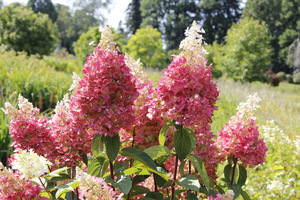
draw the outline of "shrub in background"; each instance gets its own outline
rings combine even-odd
[[[224,56],[216,63],[220,69],[224,74],[227,77],[244,82],[262,81],[263,77],[266,70],[271,67],[271,59],[272,49],[270,45],[271,36],[269,34],[266,25],[262,24],[255,20],[251,18],[245,18],[238,21],[240,22],[232,25],[232,27],[228,31],[226,41],[223,52],[224,52]]]
[[[4,44],[8,49],[18,51],[25,51],[28,55],[32,54],[47,55],[51,53],[57,43],[57,39],[55,36],[56,26],[52,22],[48,15],[40,13],[36,14],[30,9],[25,8],[24,6],[20,6],[14,7],[14,5],[11,5],[4,8],[0,11],[0,44]]]
[[[293,74],[293,82],[296,84],[300,84],[300,72]]]
[[[280,81],[286,81],[287,79],[286,78],[286,74],[283,72],[278,72],[277,75],[280,79]]]

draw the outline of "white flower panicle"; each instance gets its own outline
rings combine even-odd
[[[79,82],[81,79],[79,75],[77,75],[74,71],[72,77],[73,78],[73,82],[71,86],[70,87],[69,91],[75,90],[79,85]]]
[[[45,173],[48,172],[48,165],[52,165],[52,163],[45,158],[41,156],[38,156],[31,148],[29,151],[18,149],[18,153],[14,154],[13,160],[11,164],[12,168],[12,169],[16,169],[20,172],[29,177],[39,177]]]
[[[141,84],[148,83],[149,83],[149,79],[147,75],[143,72],[142,66],[141,66],[142,64],[139,59],[135,61],[131,56],[126,53],[125,54],[125,62],[127,66],[131,69],[131,74],[135,76],[140,82]]]
[[[224,194],[222,195],[222,199],[225,200],[233,200],[234,196],[234,191],[233,190],[229,190]]]
[[[35,115],[39,114],[39,109],[33,107],[32,103],[31,103],[25,98],[20,94],[19,93],[18,100],[18,105],[20,110],[17,109],[13,107],[10,103],[6,102],[5,104],[6,110],[4,110],[4,113],[9,115],[11,117],[15,117],[19,115],[28,116]]]
[[[194,21],[191,28],[187,28],[185,32],[186,38],[181,41],[179,48],[184,50],[178,55],[186,57],[185,58],[191,62],[196,65],[201,64],[205,61],[204,55],[209,53],[203,48],[205,47],[201,46],[204,44],[202,35],[199,33],[205,33],[204,29],[200,29],[199,25],[197,25],[196,21]]]
[[[115,198],[112,197],[116,194],[115,193],[112,188],[109,187],[106,182],[105,183],[101,177],[99,177],[91,176],[78,167],[76,167],[76,178],[80,183],[80,189],[86,199],[95,200],[101,199],[106,200],[110,200]]]
[[[254,112],[257,108],[261,107],[257,104],[262,100],[258,97],[257,93],[255,93],[253,94],[248,96],[248,98],[246,102],[243,102],[239,104],[237,108],[238,112],[238,116],[241,121],[246,122],[250,120],[251,119],[257,119],[254,116]]]
[[[106,25],[103,30],[101,36],[100,42],[99,42],[98,46],[102,47],[103,49],[110,50],[117,50],[115,49],[116,43],[114,41],[114,36],[112,34],[110,29],[108,25]]]

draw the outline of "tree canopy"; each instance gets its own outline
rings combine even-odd
[[[14,7],[14,5],[11,5],[4,8],[0,11],[0,44],[6,45],[8,49],[12,49],[16,51],[26,51],[28,55],[33,54],[45,55],[50,54],[53,50],[57,42],[57,38],[55,36],[55,29],[56,29],[48,15],[40,13],[36,14],[30,9],[25,8],[24,6],[20,6]]]
[[[272,49],[270,45],[271,36],[268,32],[268,28],[264,24],[260,24],[259,21],[249,18],[245,18],[234,24],[228,31],[226,40],[226,44],[223,49],[223,56],[218,60],[216,64],[221,68],[223,72],[226,76],[243,82],[262,81],[264,76],[264,72],[271,67],[271,59]]]
[[[161,34],[158,30],[153,28],[149,26],[145,27],[147,28],[142,28],[137,30],[135,34],[131,36],[128,42],[127,47],[127,52],[132,58],[136,60],[139,58],[144,65],[144,67],[161,68],[165,67],[165,61],[166,57],[164,52],[162,48],[162,43]]]
[[[28,0],[27,7],[27,8],[31,8],[35,13],[42,12],[40,13],[48,14],[48,15],[51,19],[53,23],[55,22],[57,18],[57,14],[55,10],[54,6],[51,0]]]

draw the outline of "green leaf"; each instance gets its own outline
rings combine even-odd
[[[198,200],[197,195],[191,192],[192,191],[187,191],[187,198],[185,199],[192,200]]]
[[[200,175],[203,182],[207,189],[208,191],[210,187],[210,180],[206,171],[203,161],[198,157],[192,154],[189,154],[187,157],[193,164],[196,169]]]
[[[150,191],[149,189],[143,186],[136,185],[135,188],[134,186],[130,192],[130,196],[131,198],[142,194],[149,193]]]
[[[165,141],[170,128],[173,126],[173,122],[166,122],[166,123],[162,128],[160,131],[159,136],[159,144],[162,146],[164,146]]]
[[[157,192],[149,192],[151,193],[147,193],[144,199],[148,198],[158,200],[163,200],[163,195],[161,193]]]
[[[141,150],[128,147],[126,148],[125,148],[120,151],[120,155],[123,156],[129,157],[140,162],[146,166],[150,167],[152,169],[157,170],[156,165],[149,155]]]
[[[232,189],[234,192],[234,199],[235,199],[240,195],[242,191],[241,186],[237,184],[233,184]]]
[[[105,136],[105,142],[106,152],[109,159],[109,160],[113,162],[116,158],[120,149],[121,143],[120,144],[120,139],[119,135],[114,135],[113,137],[107,136]]]
[[[76,180],[71,180],[66,183],[61,185],[59,185],[54,188],[58,189],[58,190],[55,195],[57,199],[58,198],[61,196],[61,195],[70,191],[74,191],[74,189],[78,187],[80,182]]]
[[[185,133],[188,135],[191,141],[191,147],[190,151],[191,153],[194,148],[196,144],[196,137],[193,131],[194,130],[192,130],[188,128],[184,128],[183,131]]]
[[[247,177],[247,170],[241,165],[239,165],[239,174],[238,181],[237,183],[241,186],[243,186],[245,184]]]
[[[120,175],[117,179],[117,183],[120,189],[123,193],[127,195],[130,191],[130,190],[132,187],[132,181],[130,176],[126,175]]]
[[[51,182],[55,182],[64,180],[71,179],[71,177],[67,174],[60,174],[60,176],[58,177],[54,177],[47,181],[48,183]]]
[[[123,171],[124,175],[130,175],[137,174],[140,170],[139,169],[135,167],[130,167],[132,168],[129,168]]]
[[[184,169],[186,161],[184,161],[186,160],[182,161],[179,167],[179,171],[181,176],[183,176],[185,174]]]
[[[102,176],[106,173],[105,172],[109,165],[109,160],[104,158],[105,157],[97,157],[93,159],[88,168],[87,173],[91,175],[93,175],[97,177],[104,177]]]
[[[241,196],[242,196],[244,200],[251,200],[250,196],[247,194],[247,191],[246,193],[243,189],[241,192]]]
[[[172,153],[167,147],[158,145],[157,146],[153,146],[143,151],[148,154],[153,160],[163,156],[170,156]]]
[[[199,179],[195,176],[191,174],[184,174],[179,181],[180,185],[188,189],[194,190],[195,191],[199,191],[200,187]]]
[[[224,169],[224,176],[226,181],[229,182],[230,182],[230,176],[232,168],[232,165],[231,164],[227,164]]]
[[[163,187],[167,182],[165,179],[158,175],[154,173],[154,176],[156,183],[159,187]]]
[[[104,151],[105,153],[104,137],[104,135],[96,134],[95,135],[93,138],[92,143],[92,151],[93,155],[97,157],[98,156],[102,154]]]
[[[64,168],[60,168],[50,173],[43,176],[44,180],[45,178],[47,182],[50,178],[55,177],[61,177],[60,173],[67,170],[68,169],[70,168],[68,167],[62,167]]]
[[[186,158],[186,157],[191,151],[192,147],[192,143],[189,135],[186,131],[182,131],[185,129],[178,129],[174,134],[174,144],[175,150],[177,155],[181,162],[182,161]]]

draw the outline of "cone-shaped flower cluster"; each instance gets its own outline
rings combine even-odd
[[[164,75],[158,83],[158,87],[155,91],[157,94],[158,113],[162,114],[164,119],[171,120],[175,120],[177,124],[180,124],[192,129],[196,133],[197,143],[194,152],[194,154],[200,157],[205,163],[206,168],[210,176],[213,180],[216,178],[215,169],[220,159],[215,159],[217,156],[217,149],[213,143],[212,139],[214,136],[210,130],[210,124],[213,113],[217,108],[215,104],[218,98],[219,93],[216,84],[212,81],[211,66],[207,66],[207,61],[203,55],[207,53],[202,45],[202,37],[199,33],[203,32],[195,22],[194,22],[191,28],[186,29],[186,38],[182,41],[180,47],[184,50],[178,55],[173,57],[173,61],[163,73]],[[166,164],[167,169],[171,169],[174,168],[174,162],[171,158]],[[172,141],[171,135],[168,138]]]
[[[249,96],[247,101],[245,103],[241,103],[238,108],[238,112],[235,116],[231,117],[230,121],[222,129],[216,142],[225,158],[230,158],[233,156],[238,159],[238,163],[243,164],[246,168],[246,166],[253,167],[264,162],[265,161],[266,151],[268,150],[263,140],[259,138],[258,126],[255,125],[256,121],[255,117],[253,117],[253,111],[258,107],[259,107],[257,103],[262,100],[255,94]]]
[[[0,199],[5,200],[27,199],[34,200],[46,200],[47,198],[39,196],[40,191],[41,193],[41,188],[37,185],[33,185],[29,178],[28,177],[24,177],[24,175],[17,172],[14,173],[12,170],[7,169],[3,166],[1,162],[0,163]]]

